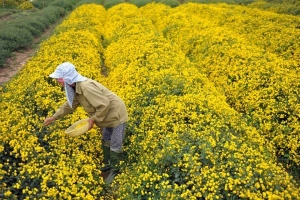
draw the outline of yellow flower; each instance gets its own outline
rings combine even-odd
[[[9,191],[4,192],[4,194],[7,198],[8,197],[12,194],[12,192],[8,190]]]

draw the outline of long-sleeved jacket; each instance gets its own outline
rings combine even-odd
[[[79,105],[83,106],[84,110],[88,113],[89,117],[94,120],[95,124],[99,127],[114,127],[127,121],[128,119],[128,114],[124,103],[121,98],[108,89],[104,86],[96,81],[89,79],[82,82],[77,82],[75,88],[75,96],[73,102],[72,109],[66,101],[56,112],[53,116],[57,119],[62,117],[73,112]]]

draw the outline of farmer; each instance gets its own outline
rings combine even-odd
[[[117,166],[123,155],[122,146],[125,133],[125,126],[128,119],[128,115],[125,104],[118,96],[101,84],[91,79],[85,77],[79,74],[72,63],[68,62],[64,62],[58,66],[54,72],[49,77],[56,79],[59,85],[64,88],[67,100],[63,105],[62,104],[53,116],[45,119],[44,125],[47,126],[56,120],[63,117],[68,114],[72,113],[79,105],[83,106],[84,110],[89,114],[89,131],[93,126],[94,124],[102,130],[102,147],[104,155],[104,161],[105,166],[100,169],[109,173],[105,181],[107,183],[111,183],[116,175],[118,174],[119,170]]]

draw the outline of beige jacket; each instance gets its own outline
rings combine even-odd
[[[88,113],[89,117],[94,120],[96,125],[101,128],[104,127],[114,127],[123,123],[128,120],[128,114],[124,103],[121,98],[108,89],[104,86],[96,81],[89,79],[85,81],[81,82],[77,82],[75,88],[75,96],[73,102],[72,109],[66,101],[56,112],[53,116],[57,119],[62,117],[73,112],[79,105],[83,106],[84,110]]]

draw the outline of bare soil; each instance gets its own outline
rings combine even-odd
[[[56,27],[57,23],[55,23],[43,32],[43,34],[38,37],[34,39],[31,46],[21,50],[14,52],[13,52],[11,57],[7,59],[3,67],[0,68],[0,85],[4,85],[7,82],[21,70],[29,59],[35,54],[39,47],[39,44],[44,40],[51,36],[55,27]]]

